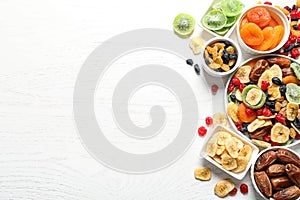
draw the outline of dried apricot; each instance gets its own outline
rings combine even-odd
[[[243,27],[241,28],[240,33],[242,40],[248,45],[252,45],[252,46],[256,45],[260,45],[263,41],[264,39],[263,32],[259,26],[254,23],[250,23],[252,22],[248,23],[245,23]]]
[[[249,22],[247,18],[246,17],[242,19],[240,23],[240,29],[247,23]]]
[[[257,50],[263,51],[267,50],[273,45],[274,41],[275,33],[273,28],[268,26],[269,27],[264,28],[263,31],[264,40],[263,41],[260,45],[256,46],[253,46],[251,47]]]
[[[255,120],[256,118],[256,114],[252,115],[248,116],[250,115],[247,115],[246,111],[247,109],[246,105],[243,103],[241,103],[238,107],[238,111],[237,113],[238,117],[241,122],[249,123]]]
[[[272,18],[271,19],[270,23],[269,21],[269,26],[274,28],[274,27],[278,25],[277,21]]]
[[[291,75],[284,77],[282,80],[282,82],[286,84],[291,83],[299,84],[299,80],[294,76],[292,75]]]
[[[274,42],[269,49],[273,49],[279,44],[283,37],[284,33],[284,29],[282,25],[278,25],[274,27],[274,39],[273,37]]]
[[[256,24],[261,28],[263,28],[270,24],[271,18],[270,12],[265,8],[263,7],[256,7],[251,9],[247,12],[247,17],[249,22],[252,22]]]

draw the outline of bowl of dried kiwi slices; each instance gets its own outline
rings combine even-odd
[[[204,50],[202,51],[201,58],[202,65],[205,71],[209,74],[216,77],[223,77],[227,76],[235,71],[239,65],[240,62],[242,58],[242,53],[240,47],[232,40],[228,38],[219,37],[215,37],[207,41],[205,45],[204,46]]]

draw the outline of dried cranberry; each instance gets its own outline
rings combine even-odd
[[[297,48],[293,48],[290,53],[291,53],[291,57],[294,58],[298,58],[300,54],[299,49]]]
[[[267,117],[272,116],[272,112],[266,107],[264,107],[263,111],[263,115]]]
[[[239,86],[240,85],[240,81],[237,77],[233,77],[232,82],[235,86]]]
[[[284,123],[286,120],[285,116],[281,114],[277,114],[275,117],[276,120],[281,123]]]
[[[250,109],[251,108],[246,108],[246,112],[245,110],[247,116],[249,116],[249,117],[254,115],[255,114],[254,110]]]
[[[247,86],[243,83],[241,83],[238,87],[241,93],[243,90],[243,89]]]
[[[259,116],[263,115],[263,109],[259,109],[256,111],[256,115]]]
[[[267,134],[263,136],[263,140],[267,142],[270,142],[271,141],[271,137],[270,134]]]
[[[235,196],[237,192],[237,188],[235,187],[234,189],[229,192],[230,197],[231,196]]]
[[[296,36],[291,34],[291,36],[290,34],[288,41],[289,39],[290,43],[295,43],[297,38]]]
[[[218,86],[214,84],[214,85],[211,86],[211,90],[213,94],[216,94],[218,90]]]
[[[267,1],[265,2],[263,3],[267,5],[272,5],[272,2]]]
[[[228,91],[229,93],[233,91],[235,86],[234,85],[233,83],[230,83],[228,87]]]
[[[271,84],[267,81],[262,81],[261,86],[262,91],[263,90],[267,90],[270,85]]]
[[[277,142],[271,142],[271,146],[279,146],[279,143]]]
[[[283,46],[283,48],[288,48],[292,43],[288,40]]]
[[[292,10],[290,13],[290,17],[292,18],[296,18],[297,16],[297,10]]]
[[[206,117],[205,121],[207,126],[209,126],[213,124],[213,118],[209,117]]]
[[[207,129],[203,126],[202,126],[198,128],[198,135],[202,137],[206,135],[207,131]]]
[[[242,123],[240,122],[235,122],[235,125],[238,131],[239,129],[239,132],[242,128]]]
[[[295,139],[299,140],[300,138],[300,134],[297,134],[295,137]]]
[[[243,184],[240,185],[240,189],[242,194],[247,194],[248,192],[248,186],[247,185],[243,183]]]

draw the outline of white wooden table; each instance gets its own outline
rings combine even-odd
[[[80,200],[117,199],[219,199],[212,193],[215,181],[228,176],[199,157],[203,138],[196,137],[188,151],[178,160],[170,166],[156,172],[138,175],[122,173],[106,167],[95,160],[84,147],[77,132],[73,117],[73,94],[74,86],[79,70],[86,59],[93,50],[111,37],[133,29],[148,28],[172,29],[172,23],[174,16],[181,12],[189,13],[199,20],[212,1],[190,0],[163,1],[159,0],[146,1],[134,0],[123,1],[113,0],[108,1],[98,0],[46,0],[42,1],[34,0],[23,1],[19,0],[1,0],[0,5],[0,98],[0,200],[27,199],[76,199]],[[111,143],[129,152],[149,153],[165,147],[176,136],[179,108],[175,98],[169,93],[157,87],[150,87],[139,91],[132,97],[129,109],[132,121],[141,127],[149,124],[148,107],[157,103],[164,105],[170,114],[166,128],[163,133],[150,141],[140,141],[129,138],[117,131],[117,127],[112,123],[110,113],[101,113],[97,110],[107,106],[114,85],[127,67],[133,67],[142,62],[147,63],[153,62],[173,66],[191,85],[195,93],[200,110],[199,125],[203,125],[206,116],[211,116],[216,109],[212,103],[214,98],[203,81],[187,65],[180,65],[180,59],[173,55],[164,54],[162,59],[161,53],[145,51],[121,58],[112,65],[104,82],[104,93],[96,93],[95,109],[99,121],[104,120],[104,128]],[[214,177],[208,182],[201,182],[194,179],[193,169],[202,166],[212,167]],[[242,181],[234,180],[237,186],[244,182],[249,185],[249,194],[245,196],[239,192],[235,197],[228,197],[228,199],[256,199],[248,174]],[[152,99],[148,96],[154,91],[156,92]],[[204,33],[204,39],[212,37]],[[299,152],[299,147],[293,149]],[[290,0],[289,5],[295,2]]]

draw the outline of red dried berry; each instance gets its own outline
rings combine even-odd
[[[213,118],[209,117],[206,117],[205,121],[207,126],[209,126],[213,124]]]
[[[246,108],[246,112],[245,110],[247,116],[249,116],[249,117],[254,115],[255,113],[256,112],[252,109],[248,108]]]
[[[231,196],[235,196],[237,192],[237,188],[235,187],[234,189],[229,192],[230,197]]]
[[[276,120],[281,123],[284,123],[286,120],[285,116],[281,114],[277,114],[275,117]]]
[[[267,81],[262,81],[261,86],[262,91],[263,90],[267,90],[270,85],[271,84]]]
[[[279,146],[279,143],[277,142],[271,142],[271,146]]]
[[[240,190],[242,194],[247,194],[248,192],[248,186],[247,185],[243,183],[243,184],[240,185]]]
[[[297,134],[295,137],[295,139],[299,140],[300,138],[300,134]]]
[[[264,107],[263,112],[262,114],[267,117],[268,117],[272,116],[272,112],[266,107]]]
[[[256,111],[256,115],[259,116],[263,115],[263,109],[259,109]]]
[[[296,36],[291,34],[292,35],[289,35],[288,41],[289,39],[290,43],[295,43],[297,38]]]
[[[202,126],[198,128],[198,135],[202,137],[206,135],[207,131],[207,129],[203,126]]]
[[[244,83],[242,83],[239,85],[239,89],[241,93],[246,86]]]
[[[271,141],[271,137],[270,134],[267,134],[263,136],[263,140],[267,142],[270,142]]]
[[[292,43],[288,40],[283,46],[283,48],[288,48],[291,44]]]
[[[290,53],[292,58],[298,58],[300,54],[299,49],[297,48],[293,48]]]
[[[265,2],[263,3],[267,5],[272,5],[272,2],[267,1]]]
[[[233,83],[230,83],[228,87],[228,93],[232,92],[233,91],[235,86],[234,85]]]
[[[233,77],[232,82],[235,86],[239,86],[240,85],[240,81],[237,77]]]
[[[211,86],[211,90],[213,94],[216,94],[218,90],[218,86],[214,84],[214,85]]]
[[[292,18],[296,18],[297,16],[297,11],[296,10],[292,10],[290,13],[290,17]]]
[[[239,132],[242,128],[242,123],[240,122],[235,122],[235,125],[238,131],[239,129]]]

